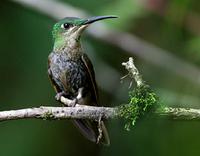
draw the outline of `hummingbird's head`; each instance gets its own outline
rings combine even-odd
[[[83,31],[89,25],[94,22],[105,19],[112,18],[117,18],[117,16],[113,16],[109,15],[111,16],[98,16],[86,19],[79,18],[75,17],[67,17],[61,20],[57,23],[54,25],[53,30],[53,36],[55,40],[55,44],[57,44],[53,46],[60,46],[63,44],[65,44],[65,46],[75,46],[75,44],[79,42],[80,37]]]

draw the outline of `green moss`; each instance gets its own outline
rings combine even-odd
[[[158,98],[148,85],[145,84],[141,86],[134,89],[129,93],[130,99],[129,103],[121,106],[119,108],[119,116],[125,119],[126,121],[125,128],[126,130],[130,130],[131,126],[134,126],[137,119],[158,106]]]
[[[53,116],[52,112],[49,111],[45,113],[42,117],[44,120],[54,119],[54,114]]]

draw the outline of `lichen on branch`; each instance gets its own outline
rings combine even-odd
[[[136,84],[136,88],[133,89],[129,91],[129,100],[128,104],[126,104],[119,106],[119,116],[125,119],[125,128],[126,130],[130,130],[131,126],[134,126],[137,119],[144,115],[148,112],[153,110],[158,107],[158,98],[155,93],[150,87],[150,86],[145,83],[145,81],[143,81],[142,77],[139,72],[135,65],[132,57],[130,57],[128,62],[123,62],[122,65],[128,70],[128,74],[130,78],[135,80]]]
[[[158,98],[148,85],[144,84],[135,88],[129,92],[129,97],[130,99],[128,104],[125,104],[121,106],[119,106],[119,116],[125,119],[125,128],[126,130],[130,130],[131,126],[134,126],[137,119],[138,119],[142,116],[155,109],[158,104]]]

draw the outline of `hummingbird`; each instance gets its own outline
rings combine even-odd
[[[112,18],[117,18],[117,16],[108,15],[110,16],[97,16],[86,19],[74,17],[67,17],[57,22],[53,27],[53,31],[52,31],[54,42],[53,51],[49,54],[48,59],[48,75],[53,86],[56,92],[55,99],[61,102],[61,96],[72,101],[72,103],[68,106],[75,106],[75,104],[86,105],[99,106],[98,90],[95,78],[95,74],[94,69],[92,63],[87,55],[82,48],[80,40],[82,34],[87,27],[91,24],[97,21]],[[101,128],[99,131],[99,122],[83,119],[75,119],[73,121],[83,135],[88,139],[93,142],[108,145],[110,144],[109,136],[103,121],[100,121]]]

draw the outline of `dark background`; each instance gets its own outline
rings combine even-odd
[[[145,118],[138,122],[132,130],[128,132],[124,130],[124,122],[118,120],[106,121],[111,141],[111,145],[107,147],[95,145],[84,138],[73,125],[70,121],[59,121],[25,120],[0,122],[0,156],[40,156],[93,155],[113,155],[155,156],[200,155],[200,134],[199,136],[200,124],[198,121],[183,121],[171,120],[160,118]],[[52,106],[60,106],[54,99],[55,94],[47,76],[47,58],[53,47],[53,41],[51,32],[54,20],[42,14],[13,2],[4,0],[0,2],[0,110],[6,110],[30,107],[35,107],[43,105]],[[108,20],[105,22],[110,28],[130,33],[156,46],[169,51],[175,56],[199,68],[200,62],[200,4],[198,0],[146,0],[142,1],[132,0],[103,0],[97,1],[89,0],[85,1],[79,0],[62,0],[67,3],[80,8],[88,12],[92,15],[99,15],[114,14],[120,16],[120,19]],[[94,65],[99,86],[102,104],[106,106],[115,106],[126,102],[128,98],[128,79],[122,85],[119,78],[127,73],[121,65],[121,61],[126,61],[130,55],[116,47],[88,36],[89,35],[85,34],[82,38],[83,44]],[[150,63],[133,55],[137,66],[142,74],[146,82],[151,85],[158,95],[163,103],[168,106],[178,106],[200,108],[199,86],[198,77],[196,77],[197,81],[190,81],[171,71]],[[186,75],[191,75],[190,71],[185,71]]]

